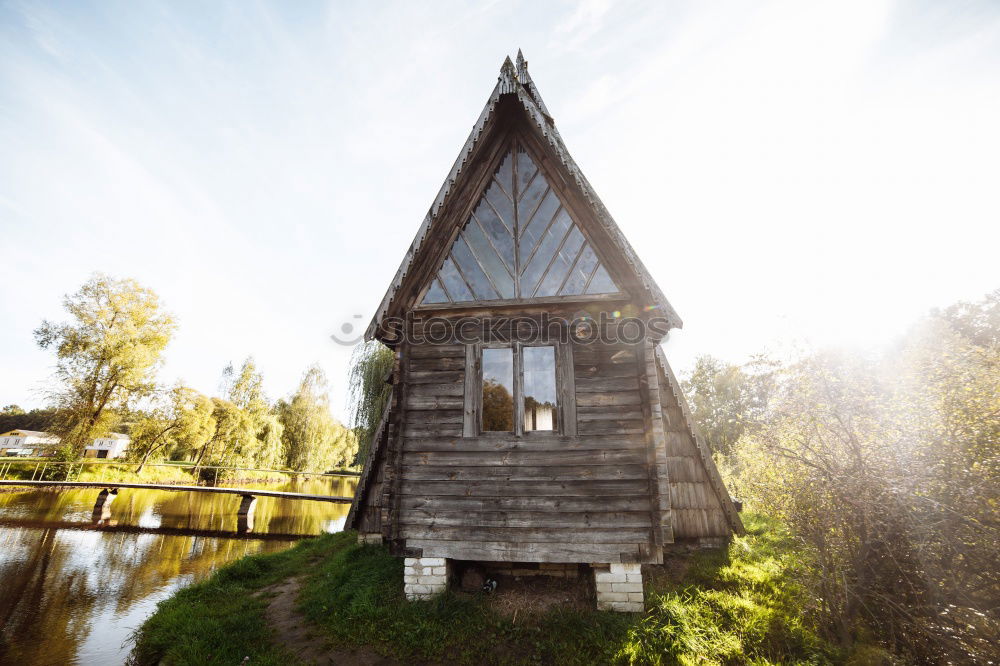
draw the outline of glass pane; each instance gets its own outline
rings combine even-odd
[[[524,380],[524,431],[553,431],[557,429],[557,411],[555,348],[551,346],[542,347],[524,347],[523,352]]]
[[[618,287],[614,283],[604,266],[602,265],[596,271],[587,290],[586,294],[593,294],[614,293],[619,291]]]
[[[436,278],[432,283],[425,296],[423,303],[427,304],[446,303],[450,301]]]
[[[514,248],[512,232],[498,218],[490,205],[482,201],[473,214],[481,225],[504,261],[511,274],[514,270]]]
[[[492,281],[498,291],[501,298],[509,299],[514,297],[514,283],[511,274],[507,269],[476,220],[472,219],[462,234],[479,263]]]
[[[530,181],[537,170],[536,166],[526,152],[519,152],[517,158],[517,179],[519,197]]]
[[[529,210],[522,206],[519,210],[520,242],[519,248],[522,259],[533,250],[536,244],[560,206],[559,200],[550,189],[536,210],[530,211],[532,216],[520,213]]]
[[[488,278],[469,248],[463,234],[456,239],[452,252],[452,257],[478,300],[486,300],[495,299],[499,297],[490,283]]]
[[[447,291],[456,302],[463,302],[473,300],[473,295],[449,257],[445,261],[439,275]]]
[[[564,210],[560,210],[553,222],[538,245],[537,249],[529,260],[523,253],[520,261],[528,261],[521,278],[521,297],[533,297],[537,285],[545,269],[553,258],[564,236],[572,224],[570,217]]]
[[[482,431],[513,431],[514,414],[513,391],[513,350],[508,348],[484,349],[482,355]]]
[[[509,152],[504,158],[495,175],[496,179],[508,194],[513,195],[512,180],[513,182],[512,163],[512,156]]]
[[[580,255],[568,279],[561,292],[562,295],[581,295],[586,284],[598,262],[597,258],[592,248],[588,245],[586,245]]]
[[[544,178],[540,174],[527,186],[526,190],[520,193],[520,199],[517,205],[518,209],[519,223],[523,231],[527,226],[530,219],[531,219],[544,195],[549,191],[548,185]]]
[[[512,200],[501,189],[495,182],[486,192],[485,198],[494,209],[496,213],[499,217],[510,229],[514,229],[514,216]]]
[[[574,224],[567,234],[562,246],[551,263],[535,295],[539,297],[556,295],[568,274],[584,241],[582,234]]]

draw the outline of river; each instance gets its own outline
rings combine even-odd
[[[124,663],[128,655],[130,634],[155,610],[156,604],[181,587],[203,579],[215,569],[244,555],[288,549],[299,539],[342,529],[350,505],[300,500],[260,498],[256,505],[252,533],[239,534],[236,513],[240,497],[231,495],[123,488],[103,518],[94,514],[97,489],[65,489],[0,494],[0,664],[35,665],[75,664],[104,666]],[[356,479],[342,477],[267,485],[268,489],[352,497]]]

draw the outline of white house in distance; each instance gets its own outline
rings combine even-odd
[[[16,429],[0,434],[0,456],[46,456],[54,454],[60,442],[59,438],[47,432]]]
[[[91,458],[111,459],[123,457],[130,443],[130,436],[119,433],[110,433],[107,437],[95,439],[92,444],[84,449],[84,457]]]

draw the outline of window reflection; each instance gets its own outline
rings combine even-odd
[[[540,347],[524,347],[523,352],[524,394],[524,431],[553,431],[557,429],[557,416],[555,348],[550,345]]]
[[[483,381],[482,406],[482,431],[513,431],[513,350],[508,348],[484,349],[482,356]]]

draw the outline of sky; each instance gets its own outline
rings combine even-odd
[[[832,346],[869,347],[889,344],[931,308],[981,297],[1000,286],[1000,2],[645,2],[639,1],[505,2],[25,2],[0,0],[0,396],[0,405],[41,406],[55,358],[35,345],[32,332],[43,319],[63,320],[62,299],[96,271],[134,279],[156,291],[180,324],[159,376],[216,394],[224,365],[254,356],[271,399],[291,393],[308,365],[319,362],[330,378],[332,409],[344,418],[349,349],[329,340],[344,324],[365,327],[493,87],[504,57],[523,48],[531,72],[572,154],[685,323],[664,345],[669,359],[682,373],[700,353],[740,362],[756,352]]]

